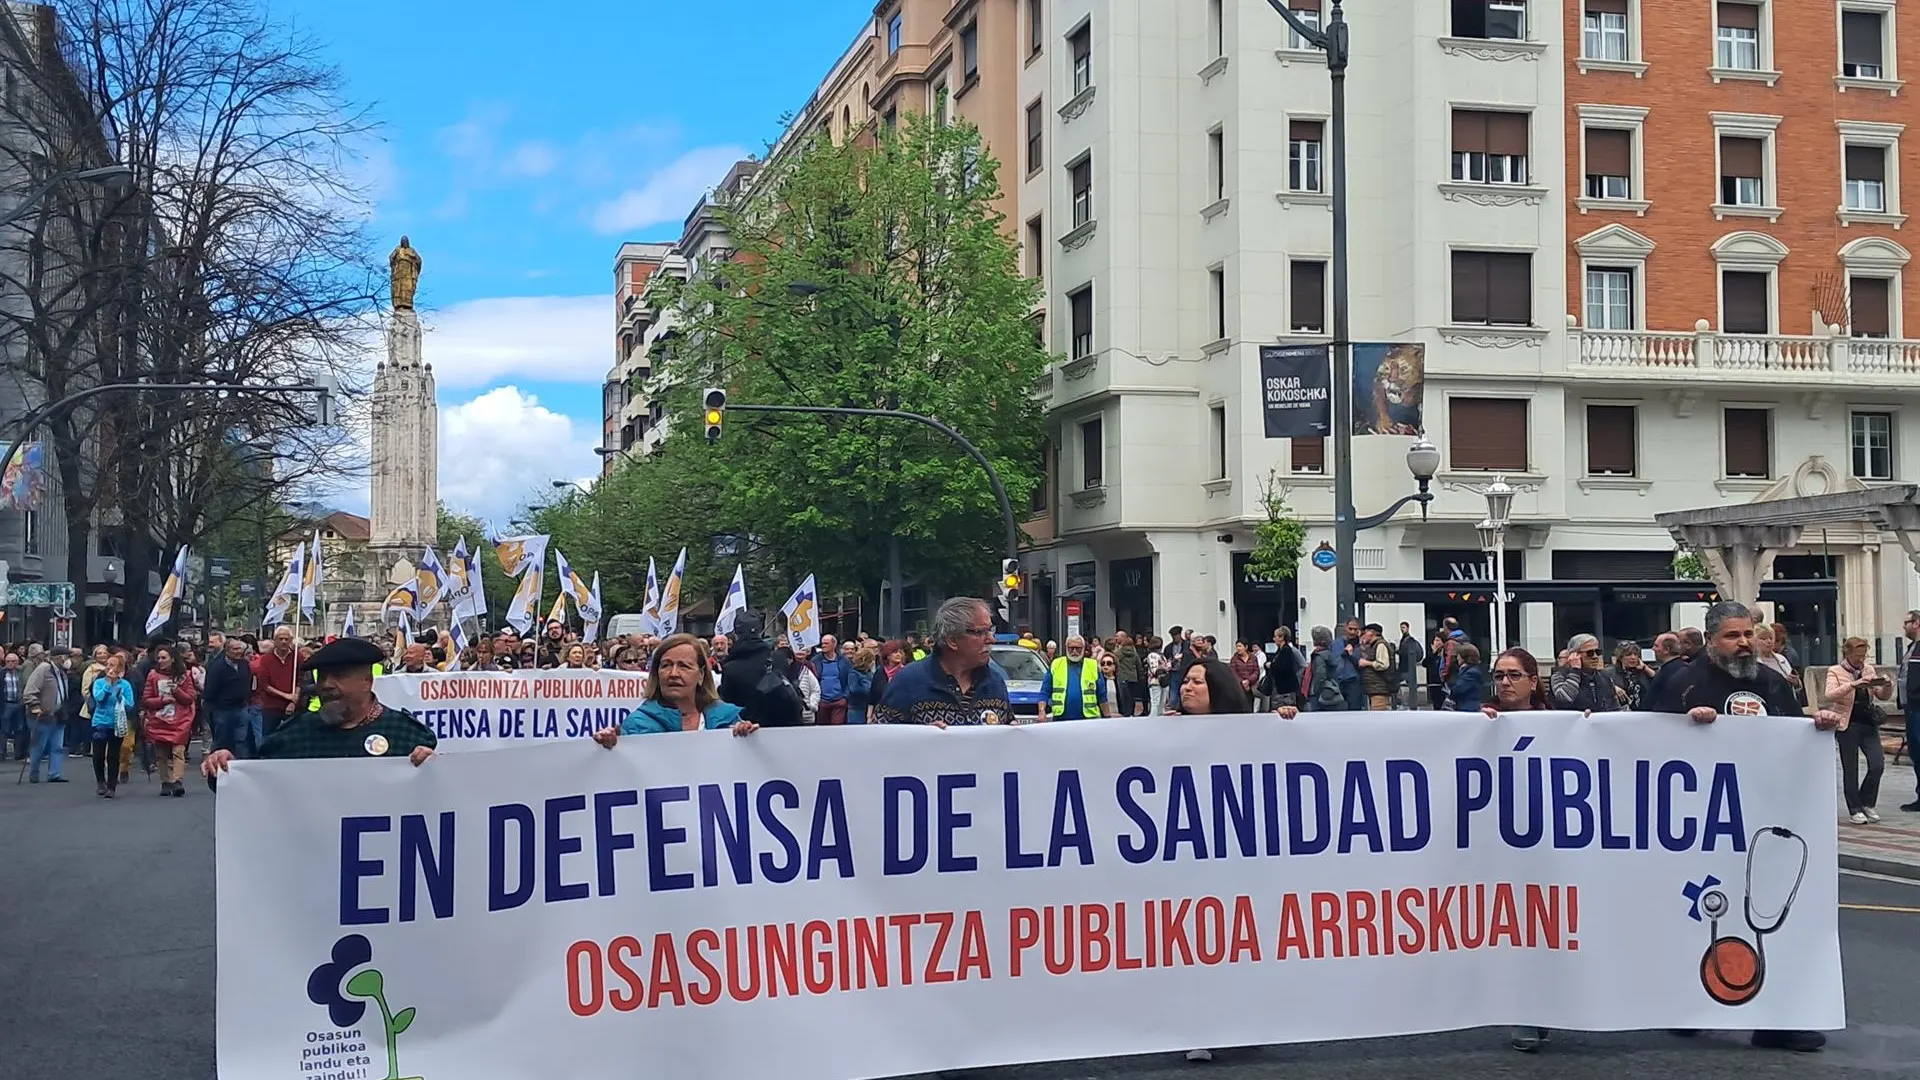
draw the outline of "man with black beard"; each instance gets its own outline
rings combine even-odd
[[[1704,643],[1689,663],[1672,665],[1676,670],[1663,711],[1683,712],[1695,723],[1713,723],[1720,715],[1804,717],[1787,678],[1758,662],[1753,643],[1755,619],[1747,607],[1736,602],[1720,602],[1708,609]],[[1810,1031],[1754,1031],[1751,1042],[1757,1047],[1809,1052],[1820,1049],[1827,1042],[1823,1033]],[[1842,717],[1824,708],[1812,718],[1815,728],[1833,731]],[[1678,1031],[1685,1036],[1696,1032]]]
[[[258,756],[269,759],[356,758],[405,757],[418,767],[433,755],[438,738],[407,711],[383,706],[373,694],[373,666],[383,658],[378,646],[357,638],[341,638],[314,652],[305,667],[316,675],[312,690],[320,704],[318,711],[297,710],[282,727],[266,738]],[[228,768],[232,752],[218,749],[203,761],[203,773],[210,782]]]

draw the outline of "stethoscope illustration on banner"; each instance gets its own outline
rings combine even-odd
[[[1750,839],[1747,856],[1743,917],[1754,938],[1751,943],[1736,933],[1721,935],[1720,920],[1728,914],[1731,904],[1725,892],[1714,888],[1700,895],[1699,910],[1709,918],[1711,942],[1700,962],[1701,981],[1709,996],[1723,1005],[1736,1006],[1750,1002],[1762,989],[1766,967],[1764,939],[1782,927],[1800,890],[1807,868],[1809,853],[1805,839],[1785,827],[1771,826],[1758,829]],[[1769,836],[1798,846],[1798,867],[1790,890],[1776,912],[1757,911],[1754,900],[1753,867],[1762,842]]]

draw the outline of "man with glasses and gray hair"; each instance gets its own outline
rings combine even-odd
[[[935,612],[931,636],[932,651],[923,659],[909,663],[888,681],[882,700],[873,706],[869,723],[919,724],[937,727],[1010,724],[1012,715],[1005,674],[991,660],[990,649],[995,629],[986,601],[971,596],[947,599]]]

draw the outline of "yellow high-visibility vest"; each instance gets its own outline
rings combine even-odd
[[[1087,657],[1080,662],[1079,680],[1082,688],[1081,717],[1066,716],[1069,669],[1069,660],[1065,657],[1058,657],[1051,663],[1052,691],[1051,708],[1054,716],[1061,719],[1097,718],[1101,715],[1100,703],[1097,699],[1099,671],[1098,663]]]

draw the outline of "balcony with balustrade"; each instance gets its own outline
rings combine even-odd
[[[1693,331],[1604,330],[1584,329],[1569,315],[1567,373],[1574,378],[1682,383],[1701,382],[1807,386],[1851,386],[1865,379],[1880,387],[1920,388],[1920,340],[1848,336],[1836,325],[1825,333],[1807,336],[1732,334],[1715,331],[1706,319],[1698,320]]]

